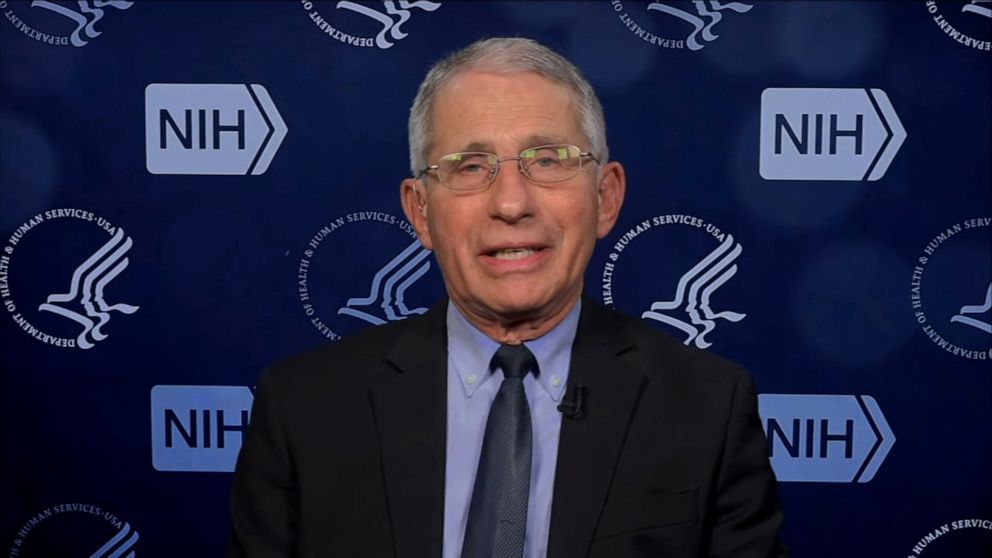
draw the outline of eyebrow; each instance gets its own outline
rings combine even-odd
[[[541,145],[556,144],[565,144],[569,142],[563,138],[543,135],[535,135],[527,138],[525,142],[527,144],[525,148],[533,147]]]
[[[536,146],[554,144],[568,144],[567,140],[547,135],[533,135],[523,139],[521,151]],[[481,152],[494,153],[494,149],[492,144],[487,142],[471,142],[458,152]]]

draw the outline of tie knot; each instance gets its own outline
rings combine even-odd
[[[496,352],[492,360],[492,367],[502,368],[505,378],[522,378],[529,372],[533,370],[536,374],[538,366],[535,358],[533,354],[524,344],[514,345],[502,344]]]

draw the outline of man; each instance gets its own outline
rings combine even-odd
[[[353,556],[752,557],[783,556],[777,537],[781,516],[751,381],[743,371],[711,355],[684,346],[643,323],[581,299],[583,276],[597,240],[607,235],[617,219],[625,193],[625,170],[608,158],[602,109],[593,91],[571,62],[527,39],[489,39],[474,44],[435,65],[422,84],[409,116],[412,177],[401,183],[401,202],[423,245],[436,253],[449,298],[422,316],[376,328],[276,365],[259,379],[250,429],[240,456],[232,494],[232,556]]]

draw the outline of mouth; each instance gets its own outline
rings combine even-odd
[[[545,260],[550,251],[550,247],[536,244],[523,244],[519,245],[504,245],[485,250],[481,254],[485,263],[502,272],[511,271],[517,272],[535,269]]]
[[[507,248],[494,250],[487,253],[487,255],[499,260],[519,260],[531,256],[542,248],[537,247],[521,247],[517,248]]]

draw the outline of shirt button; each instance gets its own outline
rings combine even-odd
[[[551,385],[554,387],[559,387],[561,384],[561,379],[557,376],[552,376],[551,381]]]
[[[476,381],[476,375],[474,374],[469,374],[466,379],[466,382],[470,385],[474,385]]]

